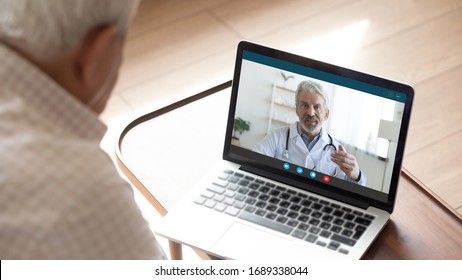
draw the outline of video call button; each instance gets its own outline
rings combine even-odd
[[[289,170],[290,168],[290,164],[289,163],[285,163],[284,162],[283,167],[285,170]]]

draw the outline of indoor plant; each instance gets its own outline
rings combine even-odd
[[[240,144],[239,136],[240,136],[245,132],[250,130],[250,122],[238,117],[239,118],[235,118],[233,127],[232,144],[239,146]]]

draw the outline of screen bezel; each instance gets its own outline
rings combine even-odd
[[[266,174],[271,174],[273,178],[282,182],[289,180],[293,182],[299,181],[296,175],[286,172],[283,170],[267,166],[259,162],[243,156],[238,153],[239,149],[232,148],[231,143],[241,72],[244,51],[247,51],[277,59],[331,74],[380,87],[393,91],[397,91],[406,95],[404,108],[398,142],[388,196],[383,200],[375,199],[358,193],[342,190],[336,191],[332,191],[332,187],[328,188],[324,184],[306,177],[298,177],[303,179],[304,189],[332,198],[342,200],[346,202],[356,201],[363,207],[371,206],[379,208],[392,213],[394,206],[403,158],[405,145],[409,124],[412,104],[414,96],[414,91],[411,86],[379,77],[297,55],[246,41],[241,41],[238,46],[236,57],[234,75],[232,84],[230,105],[225,142],[223,153],[223,159],[237,163],[256,171],[260,170]]]

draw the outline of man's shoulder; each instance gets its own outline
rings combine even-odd
[[[44,119],[39,118],[34,121],[25,115],[23,118],[3,118],[0,122],[0,152],[2,155],[2,162],[9,165],[9,176],[21,178],[20,174],[25,173],[31,176],[47,177],[50,182],[54,180],[64,180],[75,177],[78,171],[83,175],[100,170],[104,170],[105,166],[112,169],[113,165],[105,152],[100,149],[98,141],[80,138],[54,127],[53,124]]]
[[[291,126],[292,125],[285,125],[280,127],[274,128],[270,131],[270,134],[279,135],[283,133],[287,133],[289,130]]]

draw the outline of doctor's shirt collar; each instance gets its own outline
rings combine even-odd
[[[310,151],[316,144],[323,135],[323,130],[321,127],[321,130],[319,134],[311,141],[309,139],[307,135],[302,132],[298,121],[296,124],[297,131],[300,136],[308,149]]]

